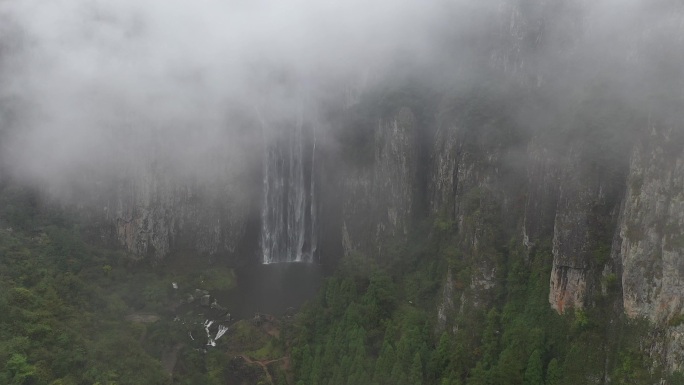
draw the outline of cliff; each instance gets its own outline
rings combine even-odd
[[[491,298],[486,293],[495,289],[502,253],[512,239],[529,252],[542,243],[550,243],[553,257],[549,282],[549,303],[557,312],[593,305],[594,296],[605,290],[605,279],[613,274],[621,283],[624,312],[631,317],[645,317],[660,325],[680,315],[682,308],[681,233],[684,223],[681,146],[676,123],[657,128],[647,127],[637,113],[609,99],[612,91],[589,84],[564,97],[549,100],[565,79],[550,79],[549,69],[560,72],[577,60],[568,53],[569,64],[535,62],[535,56],[563,48],[570,52],[578,48],[579,11],[568,4],[561,9],[541,1],[534,8],[513,2],[497,7],[494,36],[474,54],[483,69],[461,89],[435,89],[428,97],[408,80],[384,91],[370,90],[351,101],[331,108],[338,114],[332,133],[339,147],[321,145],[313,154],[327,154],[309,178],[330,185],[321,187],[320,210],[331,219],[318,221],[329,238],[338,240],[343,253],[382,256],[392,243],[406,238],[418,222],[439,220],[450,225],[462,259],[476,272],[469,278],[474,297]],[[258,217],[262,203],[261,149],[250,160],[197,181],[191,175],[175,176],[154,160],[128,173],[108,188],[99,188],[86,205],[111,226],[111,235],[132,254],[161,260],[180,247],[208,256],[225,256],[234,261],[250,262],[258,247]],[[234,164],[237,159],[217,158],[216,163]],[[552,21],[560,25],[552,31],[546,26]],[[567,112],[563,105],[576,106]]]
[[[289,187],[283,196],[274,193],[278,185],[297,178],[307,186],[306,201],[297,202],[310,218],[299,225],[301,236],[289,242],[307,244],[309,259],[316,253],[316,241],[321,244],[320,260],[324,263],[353,255],[391,264],[393,247],[407,242],[426,221],[430,228],[425,237],[447,237],[451,249],[446,258],[436,312],[440,329],[449,330],[457,315],[472,309],[485,310],[499,299],[510,266],[530,264],[535,251],[548,248],[552,257],[548,270],[548,305],[560,314],[604,306],[607,312],[617,309],[632,319],[648,319],[654,331],[644,347],[657,359],[662,357],[670,370],[682,369],[684,346],[684,132],[679,119],[650,119],[664,114],[641,106],[642,99],[615,100],[625,89],[593,80],[611,76],[612,66],[577,70],[586,53],[578,49],[582,19],[571,4],[562,6],[539,0],[528,2],[498,2],[494,28],[473,42],[477,48],[470,59],[479,67],[469,78],[417,87],[415,79],[389,78],[372,89],[327,107],[332,128],[307,145],[306,161],[292,161],[294,150],[268,160],[261,141],[246,159],[219,153],[203,167],[177,174],[171,164],[152,157],[112,179],[93,177],[85,201],[70,203],[96,224],[100,236],[113,239],[134,256],[159,262],[179,249],[235,264],[260,263],[260,222],[264,201],[282,202],[301,198]],[[653,31],[643,28],[629,59],[648,64]],[[266,161],[274,174],[298,162],[308,167],[286,177],[264,174]],[[650,104],[659,104],[663,95],[647,95]],[[265,188],[270,182],[274,187],[269,195]],[[282,217],[278,224],[290,223]]]
[[[57,188],[58,202],[78,214],[85,225],[86,232],[100,241],[121,245],[134,259],[144,259],[154,264],[162,262],[171,254],[188,252],[212,260],[220,260],[233,265],[249,264],[256,257],[261,196],[260,164],[249,159],[236,159],[230,154],[201,154],[213,160],[200,169],[185,170],[161,158],[155,159],[151,155],[135,166],[112,171],[107,175],[86,174],[69,188]]]
[[[410,107],[402,106],[391,114],[376,116],[371,127],[373,156],[368,164],[350,166],[342,177],[342,233],[343,249],[346,256],[356,251],[372,255],[382,254],[383,248],[388,241],[404,237],[409,233],[416,207],[414,189],[416,185],[417,161],[416,130],[418,129],[415,116]]]

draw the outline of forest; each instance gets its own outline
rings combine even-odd
[[[9,384],[227,384],[407,384],[505,384],[546,385],[586,383],[587,379],[607,373],[614,384],[652,384],[667,375],[669,384],[684,384],[682,373],[668,375],[643,352],[639,338],[650,330],[646,321],[628,320],[614,305],[615,277],[607,277],[607,291],[595,299],[603,306],[558,314],[548,306],[549,245],[539,245],[525,258],[525,249],[513,241],[496,252],[497,262],[505,272],[491,308],[464,308],[452,325],[439,324],[435,310],[440,291],[442,270],[462,270],[458,280],[467,280],[468,269],[454,247],[451,224],[441,219],[422,226],[407,241],[388,246],[385,259],[355,255],[345,259],[309,304],[292,317],[277,319],[279,334],[275,339],[265,335],[248,322],[239,321],[216,347],[206,349],[183,340],[188,330],[171,320],[166,309],[174,299],[173,289],[168,284],[170,276],[179,273],[144,265],[122,251],[84,240],[82,230],[62,211],[42,205],[29,190],[6,184],[1,191],[0,270],[0,341],[1,382]],[[152,323],[133,322],[125,316],[140,311],[162,313],[161,319]],[[172,376],[163,366],[164,356],[178,344],[178,362]],[[254,361],[276,361],[286,356],[288,364],[259,367]],[[239,354],[250,357],[251,365],[236,358]],[[455,286],[467,291],[467,286],[457,282]]]
[[[607,385],[684,385],[684,66],[684,6],[681,1],[439,0],[276,1],[0,0],[0,385]],[[245,285],[246,270],[269,267],[311,267],[312,276],[258,276]]]

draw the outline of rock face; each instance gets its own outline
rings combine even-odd
[[[342,238],[344,252],[348,255],[356,251],[374,254],[380,251],[388,240],[408,234],[415,208],[414,190],[417,170],[417,151],[416,138],[417,122],[413,111],[408,107],[400,107],[395,111],[379,118],[373,132],[373,157],[371,163],[362,167],[351,167],[345,174],[343,178]]]
[[[623,309],[628,318],[648,318],[659,330],[647,344],[654,346],[652,355],[666,363],[670,370],[682,370],[684,343],[681,321],[684,308],[684,146],[679,118],[657,128],[649,125],[642,111],[627,111],[591,85],[584,91],[587,95],[573,95],[558,102],[564,111],[538,111],[518,99],[544,98],[555,86],[544,63],[535,63],[530,54],[555,49],[566,51],[554,57],[562,59],[550,66],[557,73],[561,61],[576,62],[577,25],[571,12],[554,23],[566,26],[553,31],[546,30],[554,6],[535,1],[537,11],[524,10],[515,2],[501,3],[498,9],[500,15],[499,36],[484,55],[487,69],[508,81],[509,94],[493,85],[472,88],[462,94],[445,96],[426,111],[430,118],[414,119],[413,128],[402,115],[418,112],[397,104],[392,113],[379,116],[372,137],[374,157],[369,165],[354,168],[344,176],[341,235],[346,255],[358,251],[368,255],[381,254],[383,241],[406,234],[414,218],[429,218],[452,234],[459,261],[470,269],[469,282],[461,282],[455,267],[447,269],[437,310],[438,325],[445,330],[452,315],[467,306],[485,306],[503,280],[498,268],[501,251],[496,246],[519,242],[529,254],[539,247],[550,248],[553,258],[549,276],[549,305],[558,312],[594,306],[599,296],[606,297],[608,282],[616,290],[615,308]],[[543,46],[548,33],[561,33],[565,46]],[[429,140],[424,144],[405,134],[409,131],[429,131]],[[645,57],[652,44],[634,48],[635,55]],[[429,162],[420,163],[421,152],[425,152]],[[529,104],[546,105],[536,99]]]
[[[591,275],[595,272],[600,272],[609,259],[611,230],[614,226],[622,189],[621,177],[612,178],[609,174],[610,170],[592,163],[592,157],[582,152],[581,148],[586,148],[586,143],[577,147],[571,148],[562,170],[558,190],[553,240],[553,253],[554,257],[550,281],[549,301],[554,309],[562,313],[566,307],[583,308],[586,302],[588,292],[595,290],[596,283]]]
[[[227,254],[235,254],[246,232],[251,202],[228,186],[214,191],[208,191],[201,187],[143,178],[132,185],[130,191],[121,191],[118,198],[105,207],[107,218],[113,222],[117,240],[131,253],[141,256],[150,256],[158,260],[168,255],[172,249],[187,248],[206,255]]]
[[[618,230],[622,241],[619,252],[623,269],[622,280],[625,313],[631,317],[644,317],[656,322],[661,322],[682,313],[684,286],[684,156],[681,138],[676,137],[676,132],[665,129],[658,131],[654,130],[646,140],[635,147],[632,154],[624,206]]]
[[[628,317],[645,318],[662,327],[657,353],[665,358],[670,369],[681,369],[684,361],[684,326],[680,324],[684,304],[684,141],[676,122],[652,128],[600,98],[600,91],[592,88],[571,91],[582,95],[558,96],[557,88],[568,89],[567,79],[553,80],[549,74],[561,74],[579,59],[573,57],[580,20],[572,21],[572,1],[560,5],[540,0],[523,2],[503,1],[497,3],[494,33],[473,55],[483,68],[479,78],[456,91],[440,91],[440,96],[404,98],[390,91],[368,103],[365,95],[351,95],[336,112],[343,115],[339,155],[324,154],[329,148],[312,154],[329,156],[320,161],[321,175],[308,175],[311,181],[321,181],[320,211],[327,214],[320,224],[326,239],[335,239],[346,256],[358,253],[370,258],[390,258],[391,244],[405,240],[419,220],[427,218],[452,237],[458,261],[469,272],[466,283],[452,265],[444,275],[441,303],[437,307],[439,327],[446,328],[452,314],[467,306],[486,307],[502,283],[502,251],[509,243],[521,245],[523,264],[535,248],[549,245],[553,257],[549,278],[549,305],[559,313],[591,306],[609,278],[619,282],[618,299]],[[97,207],[97,216],[104,217],[116,241],[133,254],[159,261],[179,248],[210,256],[226,256],[237,264],[240,258],[260,261],[246,250],[258,247],[259,218],[262,206],[262,148],[246,166],[221,170],[197,180],[190,173],[178,177],[152,160],[109,188],[99,187],[88,207]],[[559,50],[553,62],[534,62],[535,55],[548,58],[548,50]],[[614,138],[637,130],[639,140]],[[571,112],[547,110],[547,104],[558,104]],[[214,163],[232,165],[237,160],[218,157]],[[562,45],[543,45],[550,34]],[[549,94],[565,99],[548,102]],[[309,213],[320,209],[311,202]]]
[[[138,168],[120,172],[121,177],[102,179],[95,178],[82,184],[90,187],[86,193],[80,192],[73,196],[88,197],[75,202],[71,199],[67,199],[99,232],[98,236],[123,246],[132,256],[158,263],[174,252],[188,251],[196,255],[213,258],[218,257],[235,264],[244,263],[256,255],[260,196],[259,163],[248,160],[236,165],[234,158],[221,157],[209,169],[192,169],[185,173],[178,172],[178,168],[167,167],[159,160],[141,163]]]
[[[404,100],[389,92],[376,104],[363,102],[365,95],[356,95],[343,103],[341,115],[360,115],[341,130],[358,129],[360,137],[339,140],[350,148],[321,162],[321,174],[335,173],[321,178],[321,209],[329,219],[320,223],[329,239],[337,239],[344,254],[383,255],[392,242],[404,240],[420,217],[438,221],[455,234],[458,251],[473,272],[469,283],[472,303],[484,303],[498,283],[497,261],[502,253],[498,248],[512,239],[531,251],[545,242],[551,245],[553,259],[549,281],[549,303],[557,312],[590,306],[605,277],[612,276],[621,283],[624,310],[629,317],[643,317],[662,324],[681,314],[684,303],[684,258],[684,155],[675,129],[652,129],[643,141],[620,147],[596,135],[612,131],[601,118],[601,108],[588,108],[590,117],[567,117],[573,113],[535,110],[528,105],[541,105],[555,85],[548,72],[561,73],[560,63],[576,48],[578,23],[571,5],[553,5],[541,0],[529,2],[501,2],[496,6],[494,36],[486,36],[488,44],[476,49],[477,62],[483,66],[480,84],[418,102]],[[261,206],[260,161],[250,160],[257,166],[223,171],[208,179],[172,176],[153,162],[132,173],[133,177],[100,192],[92,204],[112,227],[114,238],[134,255],[161,260],[175,249],[184,248],[206,255],[228,255],[234,259],[251,245],[258,248],[258,225]],[[550,50],[564,50],[556,63],[535,62],[533,58]],[[449,290],[444,290],[444,309],[456,307]],[[544,45],[550,34],[565,45]],[[603,105],[605,100],[571,100],[579,103]],[[568,134],[577,126],[590,127],[576,135]],[[624,151],[613,160],[604,153]],[[453,286],[452,269],[444,280]],[[218,159],[216,163],[231,163],[229,159]],[[440,312],[440,319],[445,319],[446,310]]]
[[[532,141],[526,148],[527,156],[526,160],[527,168],[526,176],[527,192],[527,197],[525,204],[522,233],[524,246],[530,248],[534,246],[536,241],[553,232],[555,217],[555,212],[558,200],[561,166],[554,150],[544,146],[536,141]]]
[[[228,194],[222,197],[195,185],[176,184],[172,187],[153,184],[151,189],[144,188],[122,191],[119,195],[103,201],[99,200],[92,206],[79,205],[77,209],[90,228],[86,232],[104,242],[124,248],[133,260],[144,260],[153,264],[160,263],[174,253],[186,253],[211,260],[219,260],[232,265],[241,265],[256,261],[258,252],[258,202]]]
[[[470,266],[472,270],[470,281],[460,283],[468,286],[468,294],[458,299],[461,309],[466,305],[483,306],[493,299],[498,275],[503,272],[496,267],[502,255],[499,247],[515,224],[513,212],[519,211],[518,202],[521,192],[520,186],[510,182],[521,174],[518,166],[510,163],[511,151],[517,143],[517,138],[505,128],[496,124],[497,120],[506,118],[506,110],[496,108],[497,102],[493,102],[492,110],[470,110],[476,105],[462,100],[455,100],[460,106],[451,113],[440,112],[433,141],[431,157],[431,172],[427,188],[430,199],[429,206],[431,213],[442,226],[446,226],[456,234],[455,242],[465,266]],[[444,318],[444,310],[453,306],[445,291],[440,318]],[[454,278],[448,275],[446,285],[450,286]]]
[[[417,170],[416,157],[416,118],[410,108],[403,107],[389,117],[379,122],[375,136],[376,150],[375,154],[374,183],[375,190],[373,195],[380,198],[379,216],[376,231],[377,241],[385,237],[408,233],[409,225],[414,208],[413,188]]]

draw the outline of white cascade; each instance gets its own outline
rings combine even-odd
[[[261,246],[264,264],[284,262],[313,262],[317,246],[316,231],[316,212],[315,169],[316,165],[315,152],[316,141],[314,130],[306,128],[301,117],[294,128],[266,146],[263,168],[263,202],[261,216]]]

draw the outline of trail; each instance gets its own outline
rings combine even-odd
[[[175,367],[178,357],[179,350],[185,345],[181,343],[177,343],[171,350],[164,353],[162,359],[162,364],[165,370],[171,375],[173,375],[173,371]]]
[[[242,355],[244,356],[241,356],[246,363],[251,364],[256,364],[262,367],[263,370],[270,384],[273,385],[273,380],[267,367],[269,364],[287,359],[287,357],[282,357],[278,359],[272,360],[254,360],[247,356]]]

